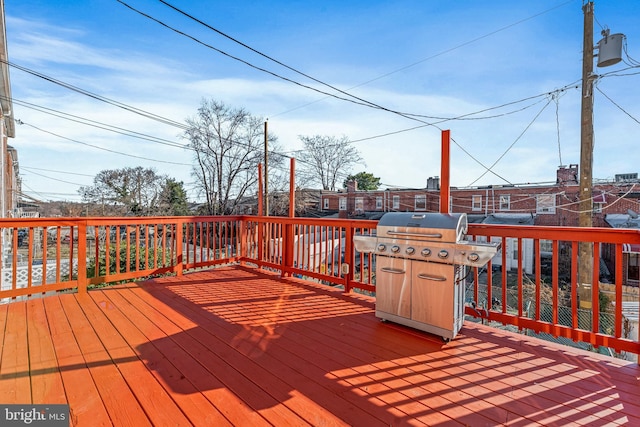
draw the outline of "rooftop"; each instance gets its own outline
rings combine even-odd
[[[382,323],[374,316],[374,299],[356,293],[344,294],[341,290],[242,266],[228,266],[186,274],[91,290],[86,293],[69,293],[0,305],[1,344],[0,401],[4,403],[70,403],[73,425],[368,425],[547,425],[640,425],[640,369],[639,365],[466,321],[461,333],[447,344],[438,337],[390,323]]]

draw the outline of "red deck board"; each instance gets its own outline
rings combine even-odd
[[[167,340],[154,340],[153,344],[164,353],[169,360],[193,385],[206,399],[234,425],[268,425],[265,419],[252,409],[236,395],[231,392],[219,379],[195,358],[189,351],[196,352],[189,345],[189,340],[175,338],[185,336],[182,329],[176,326],[176,323],[184,323],[185,318],[178,314],[164,319],[152,313],[150,317],[160,329],[172,338]],[[143,291],[140,299],[150,298],[151,302],[169,315],[165,306]],[[177,384],[169,384],[175,391],[181,393],[188,393],[190,390],[181,390]],[[141,306],[144,313],[148,313],[154,308],[147,308]],[[184,340],[187,344],[186,349],[180,345]],[[195,327],[189,320],[188,327]]]
[[[4,304],[0,305],[0,331],[4,332],[0,335],[0,362],[2,356],[4,345],[5,333],[5,329],[7,317],[8,312],[9,304]]]
[[[24,332],[27,326],[26,317],[27,312],[25,303],[17,303],[15,304],[10,304],[8,308],[4,333],[4,338],[2,356],[0,363],[0,377],[2,380],[2,387],[0,390],[0,402],[7,404],[31,403],[31,390],[29,372],[29,353],[27,336]]]
[[[212,351],[219,357],[233,364],[236,369],[249,372],[252,379],[260,383],[262,389],[275,394],[288,405],[292,404],[291,399],[291,393],[296,389],[305,391],[307,398],[322,399],[328,403],[333,402],[334,407],[346,418],[353,414],[352,423],[367,422],[368,414],[362,411],[356,406],[347,407],[342,398],[334,393],[327,393],[322,387],[298,374],[294,368],[285,363],[288,355],[277,348],[273,348],[269,342],[270,336],[264,325],[259,324],[253,328],[247,328],[215,318],[188,302],[181,301],[185,306],[183,310],[196,321],[201,327],[188,330],[189,335],[197,342],[212,342],[218,344],[211,346]],[[315,403],[308,408],[312,412],[310,416],[317,417],[328,411]],[[173,297],[162,289],[159,294],[155,289],[150,291],[161,300]],[[298,369],[303,371],[308,369],[308,361],[301,361],[297,359],[288,361],[299,364]],[[267,372],[261,373],[255,369],[256,365],[267,366],[274,372],[266,377]],[[243,312],[233,313],[234,319],[247,319]],[[293,384],[280,382],[277,378],[290,380],[294,378],[298,381]],[[252,322],[256,322],[260,319],[260,315],[251,315]],[[232,357],[233,352],[237,352],[245,357]],[[225,316],[232,316],[228,310],[223,310]],[[246,394],[249,390],[244,390],[245,398],[250,398]],[[246,307],[248,300],[240,303]],[[210,305],[211,301],[205,301],[204,305]],[[375,418],[368,421],[376,423]],[[214,331],[214,337],[208,331]],[[179,292],[186,292],[183,287]],[[256,362],[247,363],[248,359]],[[280,387],[274,390],[274,386]],[[225,343],[230,343],[230,347]]]
[[[155,344],[171,343],[179,347],[182,355],[190,358],[209,374],[205,377],[210,381],[201,381],[200,386],[203,391],[214,389],[222,389],[230,391],[239,390],[242,397],[246,398],[251,404],[246,406],[245,410],[250,410],[250,406],[254,407],[252,412],[247,411],[243,414],[228,415],[237,419],[238,416],[251,417],[244,422],[251,422],[253,426],[269,420],[277,425],[285,420],[293,425],[296,415],[283,406],[277,405],[277,401],[273,397],[263,394],[259,388],[251,384],[254,378],[247,372],[238,371],[233,365],[233,357],[221,349],[228,347],[227,343],[205,336],[199,340],[195,330],[201,330],[201,327],[185,329],[175,332],[162,341],[153,340]],[[271,386],[274,387],[278,379],[271,376]],[[301,418],[296,422],[300,424],[308,424]],[[266,419],[260,420],[254,417],[261,415]],[[187,370],[183,370],[184,374],[188,374]],[[174,329],[169,324],[168,329]]]
[[[27,301],[27,331],[29,354],[29,373],[32,389],[32,403],[39,404],[55,404],[66,403],[66,399],[62,379],[57,362],[42,297]]]
[[[557,425],[640,425],[640,369],[637,365],[468,322],[454,341],[445,344],[437,337],[402,326],[378,321],[374,315],[374,299],[361,295],[344,295],[339,290],[241,267],[227,267],[91,291],[88,296],[66,294],[0,306],[0,326],[4,326],[0,372],[0,396],[6,401],[56,400],[70,403],[73,425],[388,425],[508,425],[512,426]]]
[[[116,361],[112,360],[93,328],[93,326],[84,314],[80,301],[76,299],[76,295],[71,295],[60,298],[62,305],[70,324],[78,346],[105,406],[114,425],[152,425],[123,377],[116,364],[125,361]],[[89,300],[84,298],[85,303]]]
[[[50,297],[43,300],[48,319],[52,343],[63,382],[65,391],[66,401],[70,406],[70,417],[74,424],[79,426],[84,425],[108,426],[112,423],[80,349],[62,307],[60,298]]]
[[[207,384],[207,380],[216,381],[214,376],[173,339],[172,335],[184,334],[183,330],[176,327],[169,318],[158,316],[159,313],[154,310],[132,292],[120,294],[123,299],[126,295],[127,301],[136,307],[137,311],[132,311],[136,316],[132,319],[141,330],[145,332],[150,342],[157,348],[160,353],[175,363],[174,367],[189,383],[179,382],[172,380],[167,383],[174,393],[180,395],[192,395],[191,389],[207,392],[207,387],[202,387],[202,384]],[[257,426],[265,421],[247,408],[243,410],[237,411],[233,414],[226,414],[235,424],[242,422],[250,422]],[[227,410],[234,410],[239,400],[230,400],[226,402],[213,401]],[[153,351],[148,344],[142,344],[139,348],[144,358],[152,358]],[[211,402],[207,401],[210,408],[206,411],[214,411],[219,413]],[[219,381],[216,388],[224,389],[224,385]],[[159,370],[157,366],[150,366],[157,374]],[[169,336],[162,331],[168,329]],[[225,418],[225,423],[232,423]],[[193,376],[194,371],[200,375]],[[202,393],[198,394],[206,399]],[[114,300],[117,296],[111,296]]]
[[[176,346],[148,346],[147,342],[161,343],[166,336],[153,322],[144,316],[125,296],[136,297],[123,289],[123,292],[107,292],[91,294],[95,301],[100,301],[107,297],[115,305],[128,314],[128,319],[121,318],[119,322],[130,321],[131,325],[118,329],[129,344],[133,346],[138,352],[138,357],[146,357],[145,363],[152,373],[193,424],[223,426],[232,424],[202,395],[188,378],[189,372],[183,373],[172,364],[170,359],[182,356]],[[139,348],[146,348],[144,356],[139,352]],[[153,316],[155,320],[160,320],[158,316]],[[119,323],[114,323],[117,328]],[[104,305],[98,304],[99,308]]]
[[[130,335],[135,329],[122,313],[119,307],[104,298],[94,295],[95,299],[92,299],[88,296],[78,298],[89,321],[93,326],[105,349],[125,379],[129,388],[134,394],[152,424],[156,426],[163,425],[188,425],[188,420],[176,404],[157,381],[123,336],[123,334]]]

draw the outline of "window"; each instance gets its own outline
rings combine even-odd
[[[393,204],[392,208],[395,210],[399,210],[400,208],[400,196],[394,195],[393,198]]]
[[[555,194],[540,194],[542,195],[537,195],[536,200],[536,213],[541,214],[555,214],[555,208],[556,198]]]
[[[593,205],[593,213],[602,213],[604,207],[604,203],[594,202]]]
[[[327,198],[326,197],[323,201],[323,206],[325,210],[328,209],[329,209],[329,199]]]
[[[379,197],[376,197],[376,208],[377,210],[381,210],[383,207],[383,198],[381,196],[377,196]]]
[[[416,195],[415,198],[415,210],[417,211],[421,211],[426,210],[426,195]]]
[[[510,210],[510,195],[500,195],[499,198],[499,205],[500,203],[499,209],[504,211],[509,210]]]
[[[364,212],[363,205],[363,199],[362,197],[358,197],[356,198],[355,199],[355,212],[358,213],[362,213]]]
[[[474,211],[478,211],[482,210],[482,196],[480,195],[473,195],[472,198],[472,210]]]
[[[347,208],[347,198],[345,197],[340,197],[339,200],[339,210],[341,211],[345,211]]]

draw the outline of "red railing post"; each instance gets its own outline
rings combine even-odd
[[[242,217],[237,221],[237,225],[240,229],[240,238],[239,236],[240,244],[239,253],[241,260],[247,257],[248,253],[248,244],[249,246],[248,237],[249,233],[248,232],[248,227],[250,222]],[[246,262],[242,261],[240,262],[243,264]]]
[[[258,211],[257,213],[258,217],[262,217],[264,214],[263,200],[264,196],[263,191],[263,183],[262,164],[258,164]],[[257,224],[257,254],[258,260],[262,261],[264,253],[263,250],[263,246],[265,241],[264,237],[265,231],[265,225],[260,220]]]
[[[179,219],[178,219],[176,223],[175,242],[175,253],[176,263],[173,269],[177,276],[183,276],[183,261],[184,253],[183,249],[184,241],[183,231],[184,221]]]
[[[293,223],[286,223],[282,230],[283,234],[282,239],[283,244],[282,251],[282,277],[291,276],[291,268],[293,268],[294,250],[294,242]]]
[[[294,266],[294,256],[295,240],[296,236],[294,232],[295,228],[293,222],[288,222],[284,224],[283,231],[282,275],[283,276],[291,276],[291,270]],[[289,204],[289,218],[295,218],[295,159],[291,157],[290,166]],[[303,244],[303,242],[299,242],[299,244]]]
[[[352,288],[351,282],[354,278],[355,260],[355,256],[353,244],[353,232],[354,228],[353,224],[349,224],[349,225],[345,227],[345,261],[349,267],[348,272],[345,278],[345,293],[351,292]],[[364,270],[361,264],[361,272]],[[361,260],[362,263],[362,257]]]
[[[77,277],[78,289],[78,294],[86,294],[88,284],[87,275],[87,220],[78,222],[78,243],[77,247],[78,265]],[[71,264],[70,268],[72,269],[73,265]]]
[[[440,206],[440,213],[447,214],[451,211],[449,210],[450,188],[450,130],[443,130],[441,137],[441,171]]]

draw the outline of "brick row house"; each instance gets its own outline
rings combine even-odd
[[[486,222],[504,224],[554,226],[578,226],[579,206],[578,164],[558,167],[555,182],[499,185],[465,188],[451,187],[449,212],[468,213],[469,222]],[[384,212],[397,211],[426,212],[439,212],[440,195],[439,178],[428,178],[426,188],[359,191],[355,182],[349,183],[346,189],[336,192],[322,190],[320,206],[325,214],[336,214],[343,218],[363,218],[378,219]],[[613,227],[640,228],[636,212],[640,212],[640,182],[638,174],[617,174],[614,180],[594,183],[592,220],[595,227]],[[640,247],[624,245],[625,283],[637,286],[640,282],[640,273],[638,269],[640,258]],[[613,248],[601,248],[603,261],[603,281],[612,275]],[[522,254],[527,274],[533,272],[533,242],[525,242]],[[516,249],[508,242],[506,250],[512,252]],[[508,253],[508,260],[519,255],[514,253]],[[550,252],[550,247],[545,249],[543,241],[542,252]]]

